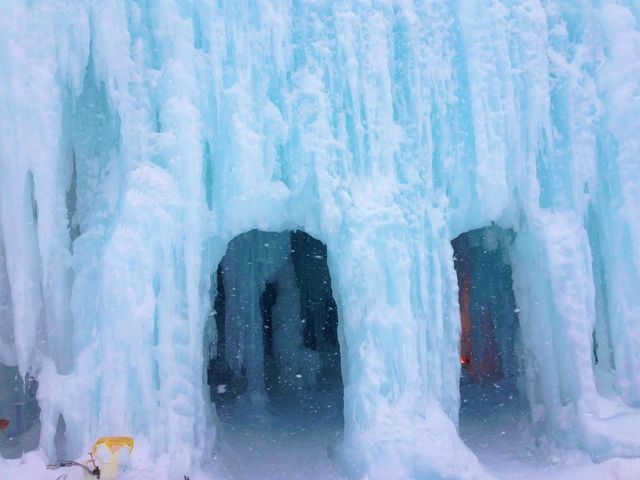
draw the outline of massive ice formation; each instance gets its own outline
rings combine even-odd
[[[522,343],[522,388],[528,399],[534,431],[562,445],[580,447],[597,459],[640,455],[640,440],[620,427],[639,423],[640,365],[640,6],[631,0],[340,1],[144,1],[4,1],[0,18],[0,362],[26,379],[36,378],[41,448],[52,458],[64,424],[65,449],[73,456],[81,454],[98,434],[131,434],[148,447],[148,457],[169,459],[174,476],[209,459],[217,429],[206,383],[205,327],[211,311],[211,281],[231,239],[248,231],[277,232],[303,230],[326,244],[333,291],[338,310],[345,420],[340,461],[352,477],[389,478],[475,477],[483,474],[478,462],[458,436],[460,315],[451,241],[464,232],[494,224],[515,235],[503,252],[512,272]]]

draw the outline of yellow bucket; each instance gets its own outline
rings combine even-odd
[[[100,469],[100,476],[101,480],[116,480],[119,471],[120,465],[129,455],[133,449],[134,445],[134,440],[130,437],[102,437],[95,442],[91,450],[91,454]]]

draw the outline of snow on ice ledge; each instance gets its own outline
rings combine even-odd
[[[79,456],[99,434],[132,434],[171,479],[208,461],[217,434],[204,383],[203,331],[210,308],[210,279],[232,237],[255,228],[265,231],[304,230],[326,244],[334,294],[338,304],[345,394],[342,466],[352,478],[481,478],[487,474],[458,436],[460,321],[451,239],[492,222],[517,234],[509,253],[525,348],[526,384],[533,431],[562,445],[579,447],[599,461],[616,456],[639,457],[640,351],[640,161],[640,11],[633,2],[487,1],[318,2],[14,1],[4,4],[0,26],[0,362],[38,378],[41,454],[53,459],[57,420],[64,415],[68,453]],[[593,367],[594,337],[606,360]]]

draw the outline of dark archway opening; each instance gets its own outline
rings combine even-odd
[[[460,420],[460,430],[462,438],[482,458],[484,448],[490,456],[490,450],[509,448],[508,444],[498,445],[502,438],[507,443],[515,437],[521,437],[523,425],[526,421],[527,409],[526,397],[521,391],[523,367],[521,338],[517,308],[513,290],[509,248],[514,238],[514,232],[492,225],[487,227],[463,233],[452,241],[454,252],[454,264],[458,278],[461,327],[460,361],[462,366],[460,384],[461,397]]]
[[[328,454],[337,442],[343,427],[343,388],[337,328],[338,314],[332,291],[325,244],[302,231],[290,231],[278,233],[253,230],[235,237],[231,242],[215,273],[215,291],[211,291],[216,335],[210,339],[207,378],[210,395],[220,421],[222,465],[238,478],[291,478],[293,467],[308,475],[314,472],[318,478],[333,478],[333,466]],[[298,462],[292,462],[285,454],[286,448],[304,452]]]
[[[0,430],[0,455],[5,458],[12,459],[21,457],[23,453],[33,450],[38,447],[40,434],[40,408],[37,401],[36,394],[38,387],[38,383],[34,377],[27,375],[25,379],[22,378],[17,367],[0,364],[0,417],[2,424]]]

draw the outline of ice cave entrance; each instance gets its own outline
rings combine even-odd
[[[514,437],[521,437],[520,431],[526,423],[527,409],[526,398],[521,388],[523,368],[521,340],[518,315],[513,289],[509,248],[514,238],[513,231],[493,225],[463,233],[452,241],[454,252],[454,264],[458,278],[461,327],[460,359],[461,365],[460,389],[461,393],[460,432],[463,439],[482,458],[482,449],[495,450],[503,438],[505,443],[504,448],[511,448],[506,442],[513,442]]]
[[[238,478],[253,478],[259,471],[264,478],[278,478],[295,464],[300,471],[314,472],[321,478],[333,468],[328,455],[343,429],[343,388],[338,337],[338,312],[332,293],[326,245],[302,231],[270,232],[252,230],[236,237],[230,242],[212,281],[212,313],[207,332],[207,385],[219,422],[222,462]],[[292,449],[305,452],[306,457],[294,463],[285,454]]]
[[[24,380],[19,372],[17,367],[0,364],[0,418],[3,422],[0,432],[0,455],[5,458],[20,458],[23,453],[33,450],[38,446],[40,434],[40,409],[36,397],[38,382],[28,374]]]

